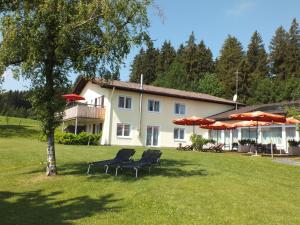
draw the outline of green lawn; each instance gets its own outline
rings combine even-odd
[[[0,125],[0,187],[0,224],[24,225],[45,224],[65,225],[70,224],[88,224],[135,225],[158,224],[174,225],[225,224],[231,225],[252,224],[300,224],[300,168],[271,162],[271,158],[242,156],[238,154],[230,153],[179,152],[172,149],[163,149],[162,162],[162,167],[155,170],[149,175],[145,172],[137,180],[129,173],[122,173],[117,177],[106,175],[99,171],[91,177],[85,174],[87,168],[86,163],[90,161],[110,158],[114,156],[119,147],[105,147],[67,146],[57,145],[57,159],[59,175],[55,177],[45,177],[44,172],[46,153],[45,143],[38,142],[33,131],[37,132],[37,123],[29,123],[22,132],[17,133],[18,123],[13,127],[5,125]],[[143,149],[138,147],[135,159],[140,157]],[[7,130],[9,135],[4,136]]]

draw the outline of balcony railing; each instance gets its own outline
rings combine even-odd
[[[84,104],[77,104],[79,105],[69,106],[69,107],[65,109],[64,114],[63,120],[69,120],[71,119],[80,118],[95,119],[104,120],[105,116],[105,108],[101,106],[97,106]]]

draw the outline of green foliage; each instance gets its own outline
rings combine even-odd
[[[243,139],[238,141],[240,145],[253,145],[257,142],[255,140],[247,139]]]
[[[288,44],[288,35],[284,28],[281,26],[276,30],[275,35],[272,39],[270,45],[270,53],[269,58],[270,56],[270,62],[272,66],[270,71],[281,79],[286,79],[288,75],[287,72],[287,67],[286,63],[287,59],[287,51],[286,51]]]
[[[288,140],[288,143],[290,147],[299,147],[300,143],[300,141],[297,141],[293,139],[292,140]]]
[[[210,74],[208,73],[203,76],[203,77],[199,82],[197,90],[199,92],[209,94],[215,96],[221,97],[223,96],[225,92],[225,88],[223,84],[224,83],[221,83],[216,74]]]
[[[170,66],[175,59],[176,55],[176,52],[170,41],[165,41],[159,51],[157,70],[156,72],[157,74],[161,74],[166,72],[168,71]]]
[[[1,104],[0,111],[0,115],[4,115],[8,116],[24,118],[35,118],[35,117],[32,111],[32,107],[30,102],[29,100],[31,93],[30,91],[7,91],[9,92],[4,92],[1,94],[0,92],[0,106]]]
[[[71,145],[99,145],[99,141],[101,137],[101,134],[98,135],[85,132],[82,132],[78,134],[77,135],[73,133],[63,132],[55,132],[55,141],[60,144]],[[41,134],[39,138],[40,141],[46,141],[47,139],[47,137],[43,134]]]
[[[294,18],[292,22],[291,26],[289,30],[288,37],[287,51],[286,64],[286,71],[289,76],[295,76],[299,78],[300,76],[300,34],[299,25],[296,19]]]
[[[147,43],[147,48],[145,53],[143,49],[140,50],[140,54],[135,57],[134,62],[131,67],[131,71],[130,80],[132,82],[140,82],[140,77],[142,73],[144,77],[143,80],[145,84],[150,84],[154,82],[157,76],[157,72],[156,74],[158,64],[159,50],[155,49],[151,40],[150,39]]]
[[[147,14],[147,7],[151,4],[151,0],[118,0],[114,1],[108,0],[75,1],[59,0],[49,0],[39,1],[24,0],[20,1],[2,1],[0,5],[1,9],[0,20],[0,34],[1,38],[0,49],[0,75],[7,69],[12,68],[15,76],[23,76],[31,81],[33,92],[31,99],[32,105],[45,133],[48,138],[48,159],[47,175],[56,175],[56,164],[54,142],[54,129],[59,126],[62,119],[65,103],[61,96],[69,90],[71,84],[68,78],[68,73],[73,72],[92,77],[99,75],[115,77],[124,58],[129,52],[132,46],[141,44],[148,36],[145,31],[149,25]]]
[[[203,149],[203,145],[204,145],[211,142],[211,140],[203,138],[203,136],[201,135],[194,134],[192,135],[191,135],[190,139],[192,143],[194,149],[198,151],[202,150]]]
[[[185,68],[183,64],[181,63],[176,59],[175,60],[170,66],[169,70],[166,72],[162,74],[159,74],[158,77],[153,84],[158,86],[170,88],[180,89],[187,90],[189,85],[188,79],[187,81],[186,79],[185,72]]]
[[[244,58],[244,54],[243,49],[241,44],[237,39],[237,38],[232,36],[228,36],[228,38],[226,39],[220,52],[220,55],[217,62],[216,67],[216,74],[217,72],[219,78],[226,88],[225,91],[225,96],[228,98],[232,98],[235,92],[236,84],[235,74],[240,65]]]

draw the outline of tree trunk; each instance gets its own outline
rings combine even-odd
[[[52,130],[47,136],[48,140],[47,151],[47,164],[46,175],[48,176],[55,175],[57,174],[56,161],[55,153],[54,138],[54,130]]]

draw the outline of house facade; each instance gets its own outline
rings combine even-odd
[[[193,131],[193,126],[179,126],[172,123],[173,119],[192,116],[206,117],[231,110],[236,107],[236,103],[232,101],[205,94],[158,87],[134,83],[118,81],[105,81],[101,79],[92,79],[94,80],[81,79],[77,84],[74,93],[81,95],[86,99],[75,105],[69,105],[65,111],[64,122],[64,127],[75,133],[82,131],[93,133],[97,133],[102,132],[101,144],[106,145],[121,145],[144,146],[171,147],[177,147],[179,143],[186,144],[190,144],[190,137]],[[197,128],[196,133],[208,138],[209,134],[208,130]]]
[[[233,130],[219,131],[209,131],[209,137],[220,142],[225,144],[225,149],[231,149],[233,143],[238,143],[239,140],[247,139],[256,140],[256,134],[258,139],[258,143],[267,144],[271,143],[276,144],[276,148],[285,152],[288,153],[288,146],[289,148],[288,140],[294,140],[299,141],[300,139],[298,130],[297,125],[289,124],[277,124],[275,123],[269,126],[258,127],[258,131],[256,127],[248,127],[238,128]],[[237,122],[229,119],[229,115],[236,113],[241,113],[257,111],[261,111],[269,113],[273,113],[283,115],[285,115],[287,109],[291,107],[295,108],[298,111],[300,111],[300,100],[294,101],[275,103],[256,105],[242,107],[237,110],[225,111],[227,112],[219,113],[209,117],[219,121],[229,122],[227,123]]]

